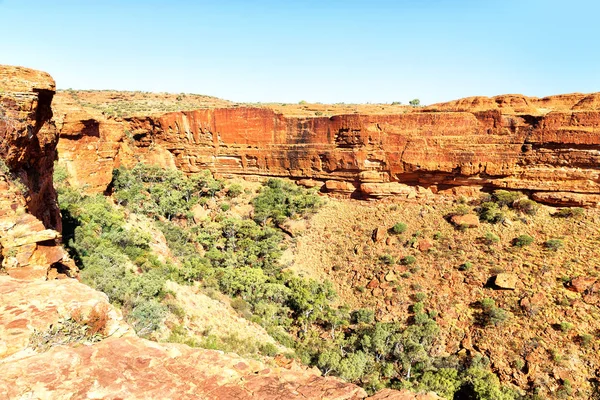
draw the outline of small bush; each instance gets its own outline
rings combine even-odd
[[[420,301],[412,305],[412,312],[416,314],[423,313],[424,309],[424,303]]]
[[[500,206],[507,206],[512,207],[515,202],[520,199],[524,196],[521,192],[515,191],[499,190],[495,190],[493,196],[494,202]]]
[[[573,328],[573,324],[572,324],[568,322],[561,322],[560,325],[560,330],[565,333],[569,331]]]
[[[221,211],[225,212],[229,210],[230,209],[230,205],[227,203],[222,203],[220,206]]]
[[[424,301],[427,297],[427,295],[425,293],[419,292],[414,295],[414,299],[418,302],[420,302]]]
[[[529,235],[525,234],[519,236],[513,240],[513,245],[517,247],[524,247],[529,245],[533,243],[534,242],[534,238]]]
[[[401,263],[404,265],[411,265],[415,263],[416,262],[416,258],[414,256],[410,255],[408,256],[406,256],[401,259]]]
[[[388,254],[387,254],[380,256],[380,258],[379,258],[381,262],[387,265],[390,265],[394,263],[395,261],[394,257]]]
[[[561,209],[553,215],[553,216],[561,218],[578,218],[583,216],[584,214],[584,209],[580,207],[575,207],[573,208],[565,208]]]
[[[587,347],[588,346],[590,345],[593,339],[593,336],[589,334],[581,334],[579,337],[579,339],[582,345]]]
[[[468,261],[460,265],[458,269],[461,271],[467,271],[471,269],[473,265],[471,262]]]
[[[563,247],[564,244],[562,240],[560,239],[549,239],[544,243],[544,247],[550,250],[555,251],[556,251]]]
[[[392,233],[396,234],[400,234],[404,233],[407,229],[407,225],[405,223],[399,222],[400,223],[396,223],[392,228]]]
[[[505,220],[505,216],[503,212],[499,208],[497,203],[491,202],[483,202],[478,210],[479,217],[481,221],[490,223],[494,224],[503,222]]]
[[[483,325],[499,325],[504,322],[508,319],[508,314],[503,308],[497,307],[495,301],[490,298],[486,298],[481,301],[481,306],[483,310],[482,321]]]
[[[528,199],[520,199],[513,204],[513,208],[525,214],[533,216],[534,214],[535,216],[539,209],[539,204],[532,200]]]
[[[461,204],[451,213],[454,215],[464,215],[469,214],[472,210],[470,207],[465,204]]]
[[[272,357],[276,356],[279,352],[276,346],[272,343],[265,343],[261,345],[259,345],[259,352],[264,355],[267,356]]]
[[[228,197],[233,198],[238,197],[243,191],[243,189],[241,185],[237,184],[232,184],[232,185],[228,187],[227,194]]]
[[[374,311],[370,309],[362,308],[357,310],[352,313],[352,321],[355,323],[360,323],[369,324],[373,323],[374,319]]]
[[[484,243],[488,245],[492,245],[499,242],[500,240],[500,238],[495,234],[491,232],[487,232],[484,237]]]

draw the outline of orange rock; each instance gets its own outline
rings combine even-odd
[[[378,227],[373,231],[372,238],[375,243],[383,241],[386,236],[387,229],[383,227]]]
[[[51,102],[55,93],[55,82],[47,73],[19,67],[0,65],[0,98],[5,114],[5,118],[0,119],[0,157],[13,173],[21,177],[28,190],[27,207],[32,214],[44,223],[46,227],[60,231],[61,227],[60,213],[56,204],[56,197],[52,180],[54,161],[57,157],[56,150],[58,135],[54,124],[50,123],[52,116]]]
[[[379,284],[379,281],[376,279],[372,279],[367,285],[366,287],[369,289],[373,289],[378,288]]]
[[[515,290],[518,282],[518,278],[516,275],[508,273],[501,273],[496,275],[494,282],[495,286],[502,289],[507,289],[511,290]]]
[[[596,282],[598,278],[592,277],[588,277],[582,276],[576,278],[572,280],[568,288],[573,291],[578,293],[582,293],[586,291],[591,288]]]
[[[100,115],[85,116],[73,105],[63,106],[64,123],[61,127],[61,156],[75,175],[85,178],[87,173],[95,172],[92,185],[98,192],[110,182],[109,170],[120,164],[131,165],[139,160],[192,173],[205,169],[225,175],[285,176],[303,180],[325,181],[329,192],[342,195],[383,196],[405,194],[407,184],[435,188],[473,187],[477,190],[482,187],[494,188],[525,189],[540,193],[539,201],[557,204],[597,204],[600,184],[595,177],[598,158],[596,147],[600,144],[600,111],[597,106],[599,94],[570,94],[537,99],[518,95],[505,95],[492,98],[474,97],[412,110],[402,114],[378,115],[353,114],[328,117],[296,117],[280,114],[268,108],[250,107],[234,107],[175,112],[160,115],[128,117],[122,121],[108,120]],[[98,136],[90,135],[84,125],[96,120]],[[130,137],[123,137],[123,131],[130,132]]]
[[[421,252],[425,252],[429,250],[433,247],[433,243],[428,239],[423,239],[418,242],[419,251],[420,250]]]
[[[477,215],[471,214],[467,214],[465,215],[454,215],[451,217],[451,221],[455,226],[463,228],[473,228],[478,227],[480,223]]]

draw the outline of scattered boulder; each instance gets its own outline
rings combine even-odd
[[[518,281],[518,277],[514,274],[508,273],[500,273],[495,276],[494,283],[497,288],[509,290],[515,290]]]
[[[572,280],[568,288],[573,291],[578,293],[582,293],[586,291],[591,288],[596,282],[597,278],[588,276],[582,276]]]
[[[372,238],[375,243],[380,242],[385,239],[386,233],[386,228],[384,227],[378,227],[373,231]]]
[[[479,226],[480,222],[478,216],[474,214],[467,214],[463,215],[452,215],[451,220],[452,224],[459,228],[475,228]]]
[[[327,180],[325,183],[325,188],[326,188],[328,192],[332,192],[351,193],[355,191],[356,187],[350,182],[345,181]]]
[[[325,184],[324,182],[316,180],[310,179],[301,179],[296,182],[296,183],[301,186],[308,188],[314,188],[321,189]]]
[[[369,289],[374,289],[378,287],[379,285],[379,281],[376,279],[372,279],[367,285],[366,287]]]
[[[385,281],[389,282],[394,281],[396,280],[396,276],[394,272],[390,270],[384,277]]]
[[[205,208],[203,205],[197,204],[191,208],[191,214],[192,212],[193,219],[196,224],[200,223],[201,221],[209,217],[211,213],[211,209]]]
[[[421,252],[425,252],[430,250],[433,246],[433,244],[431,240],[427,239],[423,239],[418,242],[418,247]]]

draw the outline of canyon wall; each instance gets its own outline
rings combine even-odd
[[[126,117],[122,119],[82,116],[58,105],[64,118],[60,128],[59,153],[75,176],[83,176],[92,189],[103,190],[110,181],[109,169],[120,164],[131,165],[138,161],[154,163],[192,173],[205,169],[224,175],[256,175],[285,177],[326,182],[326,190],[361,197],[379,197],[402,192],[404,184],[428,187],[434,191],[460,186],[530,190],[538,200],[561,205],[597,205],[600,201],[599,165],[600,155],[600,93],[553,96],[541,99],[514,95],[498,96],[493,98],[477,97],[386,115],[351,114],[328,117],[295,117],[277,113],[266,107],[231,107],[167,113],[162,115]]]
[[[192,348],[185,345],[153,342],[139,338],[123,318],[121,312],[110,304],[107,296],[71,278],[77,274],[77,269],[60,244],[60,218],[52,179],[58,133],[52,118],[51,102],[54,94],[54,81],[46,73],[18,67],[0,66],[0,371],[0,398],[79,399],[87,398],[270,399],[293,398],[366,399],[367,393],[357,386],[332,377],[323,377],[316,371],[293,364],[280,366],[272,360],[256,361],[217,351]],[[77,171],[84,185],[86,173],[92,182],[95,175],[103,185],[91,186],[94,191],[109,183],[113,165],[125,151],[120,123],[100,122],[83,112],[65,122],[62,117],[56,119],[63,131],[77,131],[75,138],[80,146],[89,137],[88,143],[74,153],[74,160],[83,155],[89,163],[89,168]],[[434,400],[438,398],[435,394],[416,395],[407,391],[383,390],[371,399]],[[93,335],[87,335],[89,325],[99,327]],[[79,168],[87,164],[78,160],[74,165]],[[119,132],[112,142],[109,132]],[[106,157],[103,165],[97,157]]]
[[[8,168],[26,187],[25,199],[30,212],[42,221],[47,228],[61,229],[60,213],[56,204],[56,197],[52,182],[53,164],[57,157],[56,148],[58,133],[51,119],[53,115],[51,105],[55,90],[55,82],[47,73],[19,67],[0,66],[0,157]]]
[[[54,82],[48,74],[24,68],[0,66],[0,270],[14,278],[25,280],[43,280],[75,275],[77,269],[60,244],[61,217],[57,205],[52,179],[54,161],[57,157],[56,148],[58,134],[50,120],[52,116],[51,103],[54,92]]]

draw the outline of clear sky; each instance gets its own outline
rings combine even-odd
[[[390,102],[420,98],[425,105],[467,96],[512,93],[540,96],[560,93],[600,91],[600,0],[509,0],[497,1],[475,0],[302,0],[211,0],[0,0],[0,63],[21,65],[47,71],[53,75],[59,88],[163,91],[207,94],[235,101]]]

